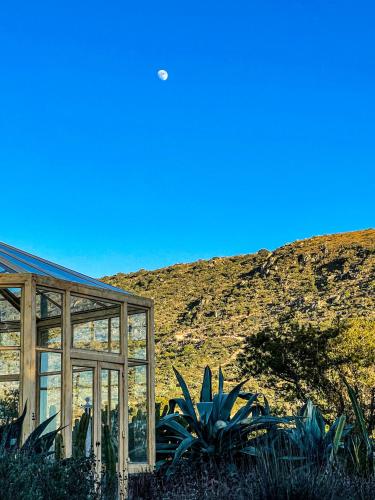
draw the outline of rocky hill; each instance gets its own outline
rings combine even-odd
[[[272,252],[264,249],[253,254],[211,259],[187,264],[179,264],[154,271],[141,270],[130,274],[120,273],[102,280],[132,292],[154,299],[155,307],[157,362],[157,397],[164,400],[177,392],[171,369],[172,363],[183,371],[196,388],[200,384],[201,370],[207,362],[214,367],[222,365],[228,378],[234,380],[238,375],[236,358],[242,347],[244,337],[280,320],[294,319],[300,322],[328,323],[338,316],[345,318],[375,317],[375,229],[354,232],[315,237],[285,245]]]

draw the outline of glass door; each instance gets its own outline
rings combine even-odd
[[[120,444],[121,428],[121,423],[124,419],[122,399],[122,378],[123,369],[121,365],[110,363],[82,360],[73,360],[72,367],[72,383],[73,387],[72,398],[72,456],[90,456],[93,452],[96,456],[98,472],[107,472],[111,475],[121,471],[120,462],[122,453]]]
[[[105,365],[101,364],[100,369],[100,416],[101,420],[100,431],[100,454],[102,470],[107,471],[112,474],[120,471],[119,463],[120,451],[120,424],[121,420],[120,409],[120,396],[121,370],[110,365]]]

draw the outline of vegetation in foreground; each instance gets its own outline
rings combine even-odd
[[[194,403],[185,380],[176,369],[175,373],[184,397],[173,399],[157,421],[157,436],[158,472],[150,475],[131,477],[129,487],[130,498],[171,499],[177,498],[192,499],[204,498],[293,499],[305,497],[309,499],[372,499],[375,485],[375,444],[369,433],[362,408],[352,387],[344,381],[352,407],[353,418],[340,414],[331,425],[327,423],[318,407],[309,399],[295,416],[272,415],[268,401],[259,395],[241,391],[245,382],[236,385],[229,393],[224,392],[223,374],[219,369],[217,394],[213,394],[211,369],[205,368],[199,401]]]
[[[357,476],[338,469],[322,469],[310,464],[304,467],[297,467],[290,462],[275,461],[270,464],[268,454],[266,460],[260,460],[255,464],[246,461],[228,470],[228,465],[205,461],[198,463],[184,463],[169,477],[161,473],[136,475],[130,477],[129,486],[129,500],[223,500],[338,500],[373,500],[375,488],[375,478]]]
[[[81,453],[67,459],[61,458],[61,449],[62,443],[60,429],[45,433],[49,424],[57,415],[51,417],[39,425],[28,437],[25,442],[21,444],[22,431],[26,410],[26,405],[20,417],[0,427],[0,500],[64,500],[68,498],[72,500],[111,500],[115,498],[114,487],[118,482],[112,474],[104,474],[98,479],[95,469],[95,460],[94,456],[86,457]],[[87,429],[82,425],[85,436]],[[54,443],[54,451],[50,450]]]

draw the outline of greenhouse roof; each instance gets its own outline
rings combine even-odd
[[[41,258],[30,254],[1,242],[0,243],[0,273],[31,273],[55,278],[95,287],[123,293],[128,293],[121,289],[102,282],[98,280],[69,269]]]

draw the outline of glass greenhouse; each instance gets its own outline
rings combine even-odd
[[[88,456],[93,450],[97,458],[98,470],[105,466],[105,440],[110,438],[114,445],[118,471],[122,473],[144,471],[153,466],[155,453],[154,436],[154,365],[153,304],[151,300],[136,296],[117,288],[4,244],[0,242],[0,424],[17,416],[27,403],[27,412],[23,430],[25,438],[40,422],[57,413],[57,417],[50,423],[47,432],[63,425],[63,454],[69,457],[83,442],[76,437],[82,418],[86,420],[87,430],[82,452]]]

